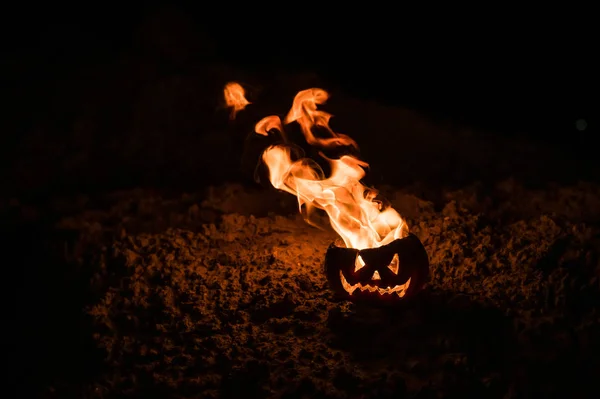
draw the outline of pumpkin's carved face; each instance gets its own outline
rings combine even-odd
[[[340,295],[347,296],[351,299],[362,297],[389,299],[394,300],[411,296],[420,291],[427,280],[429,273],[429,263],[427,254],[422,244],[414,234],[410,234],[406,237],[396,240],[382,247],[359,250],[351,248],[338,247],[333,244],[328,248],[325,261],[325,271],[331,288]]]

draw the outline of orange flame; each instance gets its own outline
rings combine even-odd
[[[327,92],[321,89],[315,88],[301,91],[295,96],[292,108],[285,119],[286,124],[296,121],[300,126],[308,144],[326,149],[341,146],[348,145],[358,149],[357,144],[348,136],[334,132],[329,126],[329,121],[332,115],[326,112],[318,110],[317,106],[325,103],[329,96]],[[313,127],[319,127],[326,131],[331,137],[325,138],[317,138],[312,131]]]
[[[274,115],[270,116],[264,118],[255,125],[255,132],[264,136],[268,136],[268,132],[272,130],[276,130],[280,132],[284,135],[284,140],[285,138],[283,127],[281,121],[279,117]]]
[[[381,201],[375,199],[377,192],[362,185],[360,181],[365,175],[364,168],[369,165],[353,156],[345,155],[337,159],[329,159],[323,153],[319,154],[331,164],[331,175],[325,178],[322,171],[315,162],[305,159],[293,161],[290,148],[284,145],[276,145],[268,148],[262,153],[262,159],[268,167],[270,183],[276,188],[297,196],[300,210],[308,223],[314,224],[311,219],[314,209],[320,209],[325,211],[333,228],[340,236],[347,247],[361,249],[377,247],[387,244],[396,239],[405,237],[408,233],[408,227],[399,214],[391,206],[383,209]],[[325,103],[328,98],[328,93],[322,89],[314,88],[299,92],[294,99],[293,105],[285,120],[285,125],[295,121],[299,124],[308,143],[326,149],[338,146],[351,146],[358,149],[357,143],[348,136],[334,132],[329,126],[330,114],[317,109],[317,105]],[[256,134],[267,135],[269,131],[275,129],[284,134],[281,120],[275,115],[263,119],[255,127]],[[313,131],[316,127],[325,132],[330,137],[320,138],[315,136]]]
[[[225,85],[224,91],[224,96],[226,104],[228,108],[232,108],[230,116],[231,119],[235,119],[236,113],[244,109],[247,105],[251,104],[245,97],[245,90],[239,83],[235,82],[230,82]]]

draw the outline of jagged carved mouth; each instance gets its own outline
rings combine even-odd
[[[343,287],[346,292],[351,295],[357,290],[362,292],[366,291],[371,292],[376,292],[381,295],[386,294],[394,294],[401,298],[405,295],[410,285],[411,279],[410,277],[404,284],[400,285],[396,285],[392,287],[385,287],[387,288],[379,287],[374,285],[357,283],[353,285],[348,282],[344,276],[342,271],[339,271],[340,279]]]

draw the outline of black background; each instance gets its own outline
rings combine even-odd
[[[594,47],[595,28],[592,11],[584,8],[498,8],[494,6],[446,10],[432,6],[427,12],[410,9],[412,3],[361,6],[293,3],[266,5],[255,3],[243,5],[191,3],[171,4],[149,3],[116,7],[99,3],[72,5],[20,5],[3,13],[2,91],[6,113],[2,123],[1,163],[9,193],[38,191],[44,195],[62,185],[81,191],[90,191],[90,183],[100,188],[102,179],[121,187],[154,184],[167,168],[173,176],[182,172],[149,159],[144,166],[113,165],[114,172],[106,172],[109,151],[97,147],[96,159],[90,155],[79,177],[58,164],[68,153],[54,156],[56,170],[44,165],[28,166],[27,177],[44,169],[47,176],[34,179],[10,174],[26,158],[37,159],[30,148],[32,143],[40,147],[40,139],[32,139],[40,126],[59,145],[77,147],[79,138],[58,138],[69,133],[78,99],[69,93],[82,88],[111,84],[122,87],[122,93],[113,92],[114,99],[96,109],[99,114],[113,115],[98,123],[107,123],[123,114],[133,90],[140,90],[137,72],[127,72],[127,60],[136,59],[162,76],[193,75],[197,65],[229,65],[266,84],[276,73],[313,72],[319,76],[327,89],[336,88],[355,97],[416,110],[436,120],[499,136],[524,137],[560,153],[560,168],[577,177],[593,169],[596,155],[598,78]],[[118,135],[114,126],[93,138],[100,142],[108,134]],[[585,120],[586,130],[576,128],[577,120]],[[141,172],[150,176],[144,184],[139,176]],[[588,162],[574,167],[571,159]],[[189,176],[199,173],[186,166]],[[206,94],[217,101],[219,93]],[[111,112],[103,109],[113,103]],[[162,180],[173,181],[171,174]],[[122,148],[124,158],[129,150]],[[226,179],[215,175],[213,180]]]
[[[431,10],[431,14],[409,10],[401,2],[384,6],[358,7],[294,3],[257,6],[250,10],[219,3],[170,6],[190,17],[196,34],[202,35],[212,43],[212,51],[197,53],[199,58],[228,60],[232,63],[266,72],[269,68],[306,69],[315,70],[332,81],[362,96],[434,112],[438,115],[504,132],[524,132],[541,136],[577,134],[576,119],[587,119],[589,132],[595,126],[594,101],[597,97],[593,40],[595,30],[591,13],[585,9],[496,9],[491,4],[489,9]],[[23,85],[38,85],[61,74],[68,74],[82,64],[131,50],[135,40],[133,33],[139,23],[150,13],[160,13],[160,4],[116,7],[99,4],[71,5],[21,6],[20,10],[4,12],[4,55],[12,74],[6,74],[14,92],[22,91]]]

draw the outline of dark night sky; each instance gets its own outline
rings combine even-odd
[[[282,10],[276,10],[274,16],[247,14],[240,10],[229,16],[218,10],[211,13],[203,5],[180,7],[193,21],[197,32],[201,32],[216,44],[216,56],[250,67],[265,69],[274,66],[314,69],[337,84],[360,95],[431,111],[444,116],[507,131],[525,130],[538,136],[555,132],[579,134],[574,124],[580,118],[588,121],[587,134],[593,130],[596,119],[594,101],[597,96],[592,31],[593,25],[585,20],[585,9],[559,19],[535,14],[531,17],[521,16],[519,22],[496,15],[480,13],[478,17],[435,19],[418,15],[416,24],[408,11],[401,15],[390,11],[338,10],[321,14],[303,8],[303,13],[311,18],[302,22]],[[57,8],[48,5],[33,12],[25,6],[12,14],[5,13],[5,59],[10,67],[9,80],[13,88],[23,84],[31,84],[75,68],[82,62],[110,57],[132,47],[132,33],[139,22],[157,7],[121,9],[84,5]]]

